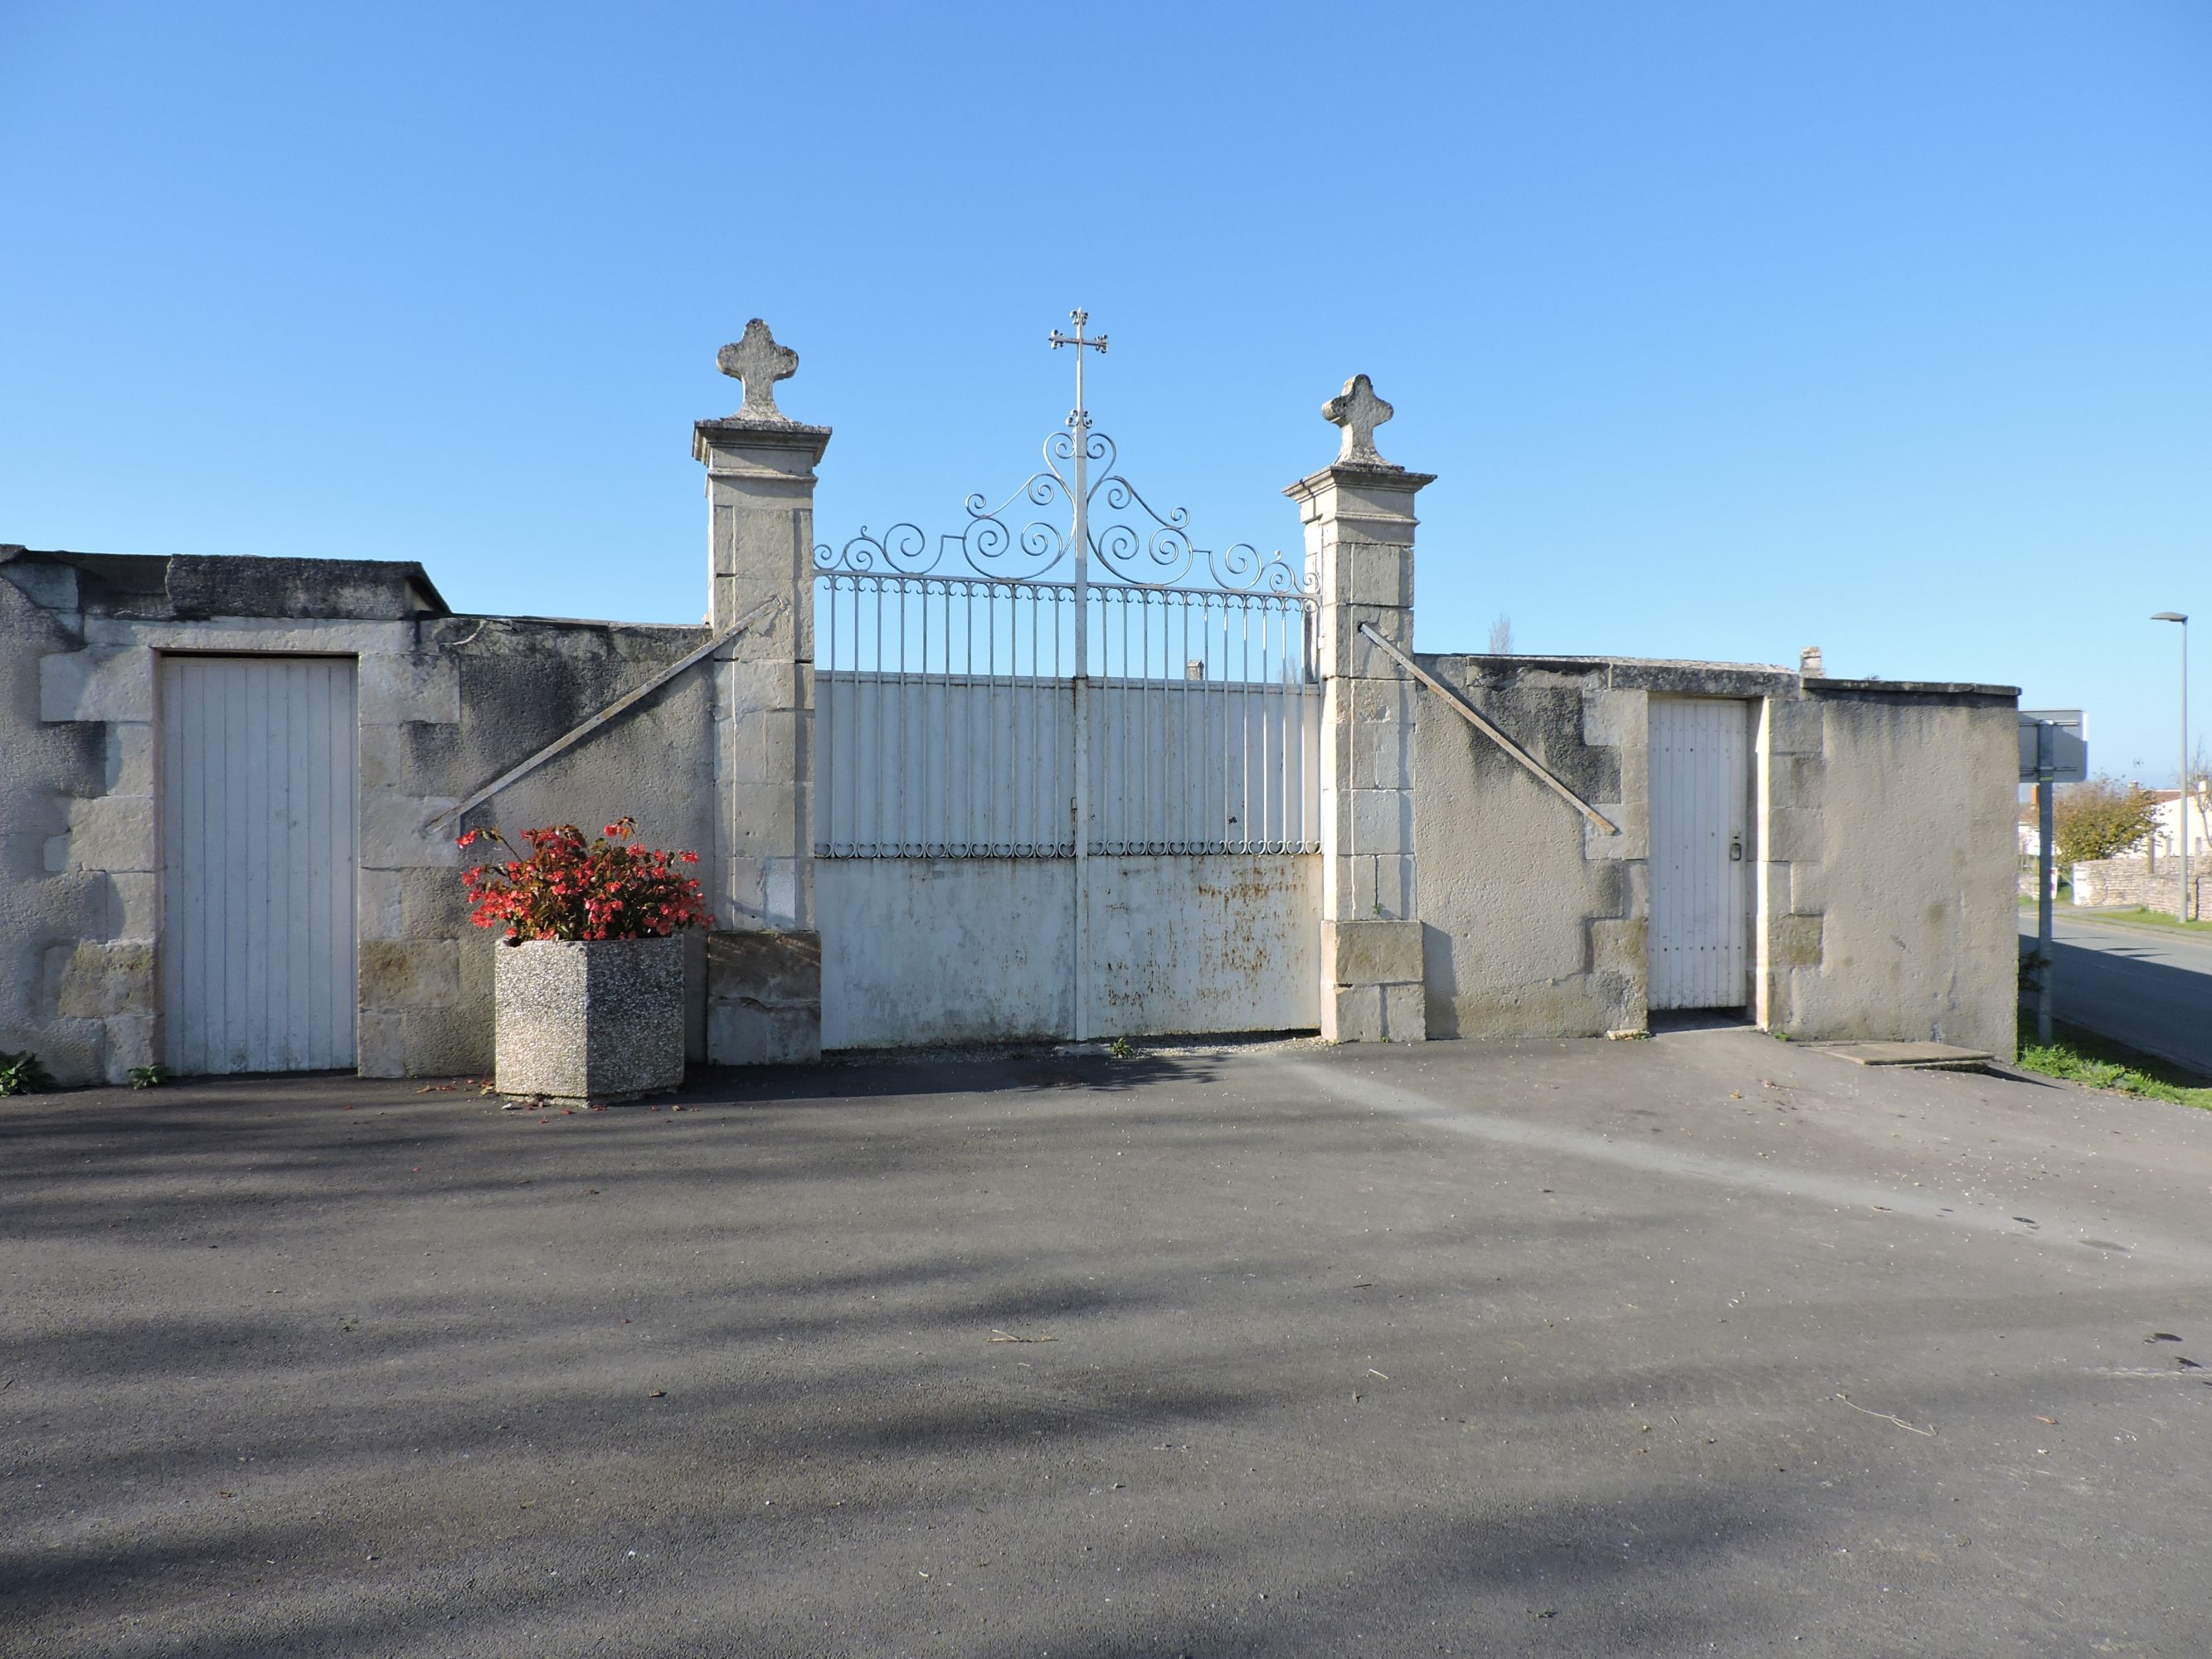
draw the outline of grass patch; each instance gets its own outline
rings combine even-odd
[[[2212,1085],[2194,1072],[2061,1022],[2053,1022],[2053,1042],[2046,1046],[2035,1043],[2033,1019],[2024,1014],[2021,1024],[2018,1066],[2024,1070],[2087,1086],[2212,1110]]]

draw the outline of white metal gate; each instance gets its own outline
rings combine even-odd
[[[1654,1009],[1739,1008],[1749,1001],[1747,964],[1749,842],[1749,716],[1747,704],[1731,700],[1654,698],[1650,702],[1650,899],[1648,1006]]]
[[[1194,546],[1183,508],[1158,513],[1115,468],[1115,448],[1083,409],[1082,355],[1104,341],[1085,337],[1079,312],[1075,335],[1053,337],[1078,349],[1077,409],[1044,445],[1044,465],[995,508],[971,495],[964,528],[932,539],[912,523],[815,550],[815,853],[820,860],[1066,860],[1065,884],[1009,873],[997,887],[1066,909],[1023,930],[1024,948],[1056,961],[1031,963],[1066,988],[1048,1021],[1080,1037],[1139,1020],[1146,993],[1128,978],[1130,951],[1177,948],[1120,897],[1119,874],[1091,869],[1091,860],[1307,855],[1318,850],[1322,694],[1315,654],[1315,599],[1303,572],[1243,543],[1217,551]],[[1242,883],[1216,872],[1191,873],[1193,904],[1254,938],[1299,939],[1285,978],[1310,977],[1304,924],[1287,921],[1304,889],[1263,874]],[[1252,1014],[1282,1024],[1310,1024],[1302,991],[1293,1015]],[[876,883],[872,907],[887,924],[892,906]],[[825,980],[837,945],[824,940]],[[1060,508],[1061,521],[1026,515]]]
[[[164,925],[160,957],[167,1064],[181,1073],[340,1069],[356,1065],[356,667],[352,658],[170,656],[161,661],[161,793]]]

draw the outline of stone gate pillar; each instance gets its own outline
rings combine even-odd
[[[713,1064],[809,1061],[820,1056],[820,945],[814,908],[812,536],[813,471],[830,438],[830,428],[799,423],[777,410],[773,386],[796,371],[798,354],[779,346],[759,319],[717,358],[722,371],[744,381],[744,405],[735,416],[695,424],[694,457],[706,465],[710,516],[710,625],[719,633],[750,617],[749,626],[715,655],[715,775],[718,835],[712,896],[716,928],[708,939],[706,1049]]]
[[[1322,1036],[1333,1042],[1419,1041],[1425,1038],[1423,939],[1414,859],[1413,790],[1417,686],[1358,629],[1365,623],[1406,653],[1413,648],[1414,495],[1434,478],[1384,461],[1374,446],[1374,428],[1393,414],[1361,374],[1322,410],[1344,433],[1337,461],[1287,488],[1304,524],[1307,569],[1318,591],[1317,655],[1324,690],[1321,788],[1322,870],[1321,1024]]]

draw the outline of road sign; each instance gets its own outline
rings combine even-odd
[[[2019,781],[2033,783],[2046,775],[2039,769],[2039,727],[2051,726],[2048,776],[2052,782],[2085,782],[2088,777],[2085,716],[2082,710],[2019,710]]]

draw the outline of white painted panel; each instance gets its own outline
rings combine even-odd
[[[1073,859],[825,860],[816,867],[816,896],[823,941],[823,1043],[829,1049],[1006,1040],[1072,1035]],[[1098,1036],[1314,1029],[1319,1024],[1319,860],[1310,855],[1094,856],[1087,861],[1093,942],[1088,1030]]]
[[[1314,855],[1127,856],[1093,856],[1087,860],[1092,958],[1086,1030],[1096,1037],[1311,1030],[1319,1027],[1321,860]]]
[[[356,669],[352,658],[171,656],[161,659],[161,691],[164,928],[160,949],[167,1064],[186,1074],[347,1068],[356,1065]]]
[[[1747,1003],[1747,887],[1752,851],[1748,833],[1748,717],[1746,705],[1737,701],[1652,698],[1650,706],[1650,849],[1648,1006],[1654,1009],[1734,1008]]]
[[[829,857],[1010,856],[1073,852],[1074,690],[1070,680],[820,671],[816,677],[817,849]],[[1322,690],[1316,683],[1092,679],[1088,688],[1092,819],[1089,850],[1102,853],[1202,853],[1211,850],[1310,850],[1320,842],[1319,765]]]
[[[1061,1036],[1072,1032],[1073,859],[826,859],[817,865],[815,896],[822,944],[822,1039],[823,1048],[888,1048]]]

